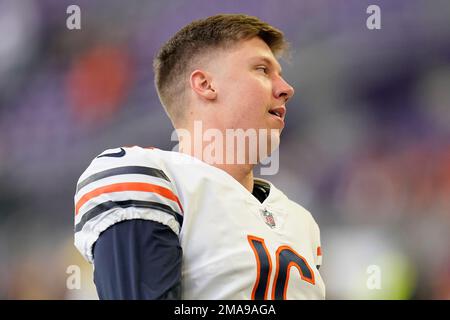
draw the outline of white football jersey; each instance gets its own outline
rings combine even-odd
[[[318,269],[322,260],[319,228],[310,213],[301,206],[290,200],[270,182],[255,178],[255,184],[270,187],[269,195],[262,203],[236,180],[224,171],[185,154],[153,148],[143,148],[135,146],[106,150],[93,161],[79,179],[75,199],[75,245],[87,260],[93,264],[92,247],[102,232],[117,222],[132,219],[144,219],[156,221],[169,226],[179,237],[183,252],[182,269],[182,299],[325,299],[325,286]]]

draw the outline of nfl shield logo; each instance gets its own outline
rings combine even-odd
[[[273,216],[271,212],[270,212],[266,209],[265,208],[262,212],[262,216],[265,222],[269,227],[274,228],[275,226],[275,221]]]

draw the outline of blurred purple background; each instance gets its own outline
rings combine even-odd
[[[297,90],[288,107],[287,125],[282,137],[280,171],[276,176],[263,178],[271,180],[290,197],[311,211],[321,228],[324,264],[321,270],[327,286],[327,299],[450,299],[450,92],[450,1],[363,1],[359,0],[319,1],[256,1],[58,1],[54,0],[24,1],[2,0],[0,7],[0,299],[96,299],[91,266],[84,262],[73,245],[73,197],[77,178],[94,157],[105,149],[125,145],[153,146],[171,150],[176,143],[170,141],[171,125],[158,100],[153,84],[152,60],[157,50],[173,33],[192,20],[219,13],[243,13],[255,15],[283,30],[292,45],[291,60],[282,62],[285,76]],[[381,31],[366,28],[367,8],[372,3],[381,7]],[[68,30],[66,9],[71,3],[81,7],[81,30]],[[68,290],[66,269],[72,265],[81,267],[82,283],[80,290]],[[381,271],[381,289],[368,289],[368,268],[374,265]]]

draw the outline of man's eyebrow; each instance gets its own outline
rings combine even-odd
[[[253,60],[259,60],[264,62],[269,65],[278,69],[279,76],[280,75],[282,74],[282,70],[281,66],[277,63],[275,63],[270,59],[266,57],[260,56],[256,56],[258,57],[254,57]]]

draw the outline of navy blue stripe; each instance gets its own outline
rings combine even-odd
[[[147,208],[159,210],[167,213],[173,216],[179,223],[181,228],[183,221],[183,216],[177,212],[173,210],[170,206],[156,202],[135,200],[128,200],[124,201],[107,201],[96,206],[84,214],[81,220],[75,227],[75,233],[81,231],[84,225],[91,219],[111,209],[116,208],[126,208],[130,207],[143,208]]]
[[[255,292],[255,300],[262,300],[266,299],[265,294],[266,289],[268,285],[268,280],[270,276],[270,259],[267,254],[264,248],[264,242],[260,241],[261,240],[251,239],[254,248],[256,249],[257,253],[260,263],[259,271],[260,275]]]
[[[275,300],[283,300],[283,294],[287,284],[286,281],[289,263],[292,262],[296,263],[300,267],[300,271],[302,278],[306,278],[311,282],[313,278],[313,275],[311,271],[308,267],[308,265],[306,261],[303,257],[299,256],[290,249],[282,249],[279,254],[279,269],[278,277],[275,284]]]
[[[107,177],[119,175],[130,174],[141,174],[161,178],[169,182],[170,180],[163,171],[158,169],[149,167],[141,166],[125,166],[123,167],[118,167],[110,169],[105,170],[92,175],[87,178],[78,184],[76,191],[77,192],[82,188],[87,185],[93,182]]]

